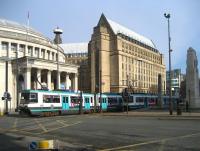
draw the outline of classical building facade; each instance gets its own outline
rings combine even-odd
[[[88,55],[89,77],[90,81],[86,81],[89,83],[91,92],[99,92],[100,88],[102,89],[102,92],[122,92],[122,90],[128,86],[132,86],[134,92],[153,93],[158,93],[158,76],[161,75],[162,92],[165,91],[166,75],[166,68],[164,62],[164,58],[162,54],[157,50],[153,42],[149,39],[140,35],[129,29],[113,21],[108,19],[102,14],[99,21],[97,25],[94,29],[91,39],[88,46]]]
[[[46,86],[49,90],[55,89],[58,87],[60,88],[78,90],[78,66],[66,63],[65,55],[63,49],[59,45],[55,45],[52,41],[33,29],[29,27],[14,22],[0,19],[0,71],[1,75],[0,82],[1,83],[0,90],[0,94],[2,97],[6,89],[6,77],[8,78],[8,82],[7,87],[8,87],[8,91],[11,95],[12,99],[8,104],[9,110],[13,110],[17,107],[17,103],[19,103],[19,97],[17,91],[19,92],[24,89],[41,89],[41,86]],[[0,113],[4,112],[5,108],[5,101],[0,101]],[[58,64],[59,68],[58,85],[57,84],[57,74]],[[8,62],[8,69],[6,66],[6,62]],[[8,74],[6,76],[6,70],[7,68]]]

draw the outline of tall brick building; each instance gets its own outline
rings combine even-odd
[[[158,93],[158,75],[161,74],[161,86],[164,93],[166,82],[166,68],[164,64],[164,58],[162,54],[158,51],[154,43],[149,39],[136,33],[133,31],[113,21],[108,19],[102,14],[98,23],[96,27],[94,27],[93,33],[90,41],[88,45],[88,81],[85,81],[89,88],[91,92],[99,92],[100,85],[103,92],[120,92],[129,85],[131,85],[135,92],[152,93]]]

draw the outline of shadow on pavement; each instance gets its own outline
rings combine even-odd
[[[23,141],[24,137],[15,137],[9,136],[5,134],[0,133],[0,141],[1,139],[0,144],[0,150],[3,151],[26,151],[28,150],[28,146],[26,147],[18,145],[21,144],[19,143],[23,144]]]

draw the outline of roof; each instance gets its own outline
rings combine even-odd
[[[65,54],[80,53],[88,53],[88,43],[68,43],[64,44],[60,44],[59,46],[63,49]]]
[[[111,28],[115,34],[116,34],[120,33],[129,37],[136,40],[149,46],[156,49],[156,47],[154,43],[153,44],[152,40],[149,39],[129,29],[111,20],[106,18],[106,19],[108,22]]]
[[[1,19],[0,17],[0,27],[4,27],[10,29],[12,29],[20,31],[27,32],[27,29],[29,33],[35,35],[36,35],[45,39],[49,41],[51,41],[50,39],[46,37],[41,33],[30,27],[22,24],[20,24],[16,22],[4,19]]]

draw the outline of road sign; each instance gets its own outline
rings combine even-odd
[[[36,150],[37,148],[37,142],[31,142],[29,145],[29,151]]]

